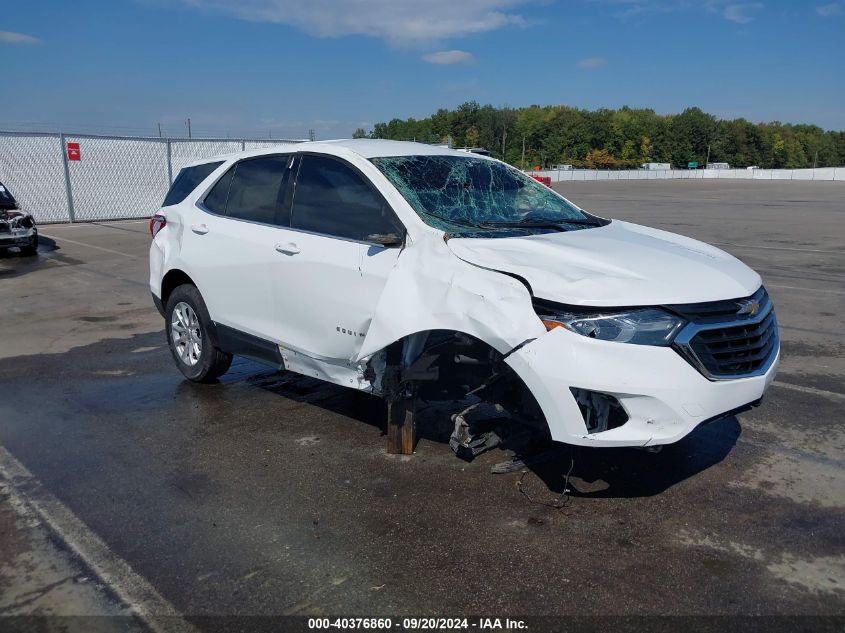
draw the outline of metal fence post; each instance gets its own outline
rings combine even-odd
[[[75,219],[75,214],[72,190],[72,186],[70,176],[65,136],[62,132],[59,136],[60,144],[60,150],[62,154],[65,179],[67,200],[69,222],[73,223]]]
[[[245,141],[243,138],[241,141],[241,151],[245,151]]]
[[[167,138],[166,145],[167,171],[168,171],[168,187],[172,185],[173,181],[172,169],[171,146],[171,140]]]

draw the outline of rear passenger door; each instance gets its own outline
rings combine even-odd
[[[404,238],[404,229],[390,207],[368,179],[349,163],[329,155],[303,154],[299,161],[292,202],[289,237],[277,246],[280,256],[273,279],[279,338],[295,350],[320,359],[346,360],[352,358],[360,349],[388,275],[401,249],[399,245],[385,246],[376,243],[369,236],[393,233]]]
[[[199,223],[192,228],[192,241],[199,244],[196,255],[185,258],[193,264],[192,274],[201,289],[212,319],[223,326],[221,335],[234,335],[226,327],[263,339],[271,338],[275,319],[271,290],[271,270],[279,255],[275,248],[282,228],[288,221],[289,196],[288,186],[291,181],[291,155],[272,155],[243,160],[237,163],[217,181],[200,204],[203,213]]]

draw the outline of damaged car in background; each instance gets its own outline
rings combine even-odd
[[[18,247],[23,255],[37,255],[38,241],[38,233],[35,220],[32,215],[20,210],[16,201],[9,190],[0,182],[0,249],[7,249],[13,247]]]
[[[150,280],[153,299],[165,319],[167,339],[176,365],[190,381],[209,382],[226,372],[235,354],[387,399],[389,448],[395,452],[412,451],[414,403],[418,400],[455,401],[452,447],[470,457],[490,443],[475,436],[466,417],[482,403],[491,404],[521,426],[562,444],[602,447],[657,447],[678,441],[702,423],[756,406],[777,372],[780,348],[774,308],[758,274],[734,257],[714,247],[686,237],[588,213],[541,183],[498,160],[421,144],[375,140],[297,143],[196,162],[181,171],[159,212],[151,219]]]

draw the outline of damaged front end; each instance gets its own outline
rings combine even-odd
[[[547,440],[547,427],[537,403],[520,379],[504,361],[506,356],[478,339],[463,333],[451,331],[429,331],[410,336],[388,347],[385,364],[381,369],[378,384],[389,405],[388,422],[389,445],[391,452],[408,453],[415,442],[413,420],[419,402],[436,404],[436,408],[449,413],[452,424],[449,445],[459,458],[470,461],[477,455],[498,446],[513,448]]]
[[[19,209],[17,203],[8,190],[0,183],[0,249],[15,247],[20,248],[22,253],[30,255],[37,253],[38,235],[35,219],[32,215]]]

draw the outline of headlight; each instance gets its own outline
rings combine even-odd
[[[684,319],[658,308],[646,308],[615,312],[568,310],[560,306],[561,310],[551,310],[547,307],[536,306],[538,315],[549,330],[558,327],[563,327],[571,331],[588,337],[602,340],[644,345],[667,346],[671,344],[676,334],[687,323]]]

